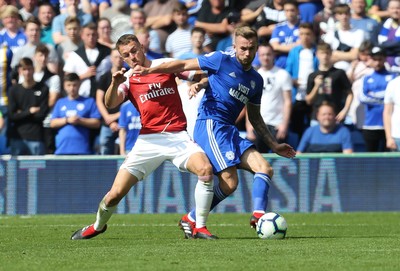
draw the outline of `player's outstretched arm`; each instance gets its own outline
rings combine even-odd
[[[127,78],[126,78],[124,74],[126,70],[124,69],[126,68],[122,68],[121,70],[116,72],[112,75],[112,79],[111,83],[106,92],[105,97],[105,106],[108,108],[114,108],[116,107],[124,101],[124,94],[118,91],[118,87],[123,83],[125,82]]]
[[[260,106],[248,102],[247,107],[248,118],[251,123],[257,134],[262,136],[263,140],[271,150],[282,157],[291,158],[295,157],[296,153],[293,148],[289,145],[285,143],[278,143],[273,135],[269,131],[261,116],[260,111]]]
[[[199,82],[191,84],[189,89],[188,91],[189,99],[193,98],[191,97],[196,97],[196,96],[200,91],[208,86],[208,78],[207,76],[203,76]]]
[[[163,63],[157,66],[151,67],[145,67],[137,65],[132,69],[133,73],[144,75],[152,73],[178,73],[183,71],[196,70],[200,70],[200,67],[198,63],[197,59],[189,59],[187,60],[177,60],[166,62]]]

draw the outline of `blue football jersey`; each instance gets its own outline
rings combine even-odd
[[[0,31],[0,44],[4,45],[11,49],[14,55],[19,46],[20,47],[21,47],[26,44],[27,40],[27,38],[23,30],[21,29],[18,30],[17,34],[13,37],[9,36],[8,31],[7,33],[6,29],[4,29]]]
[[[290,26],[287,22],[284,22],[277,24],[271,36],[270,41],[271,42],[277,42],[281,44],[287,45],[295,43],[298,40],[299,36],[299,24],[298,24],[294,26]],[[280,52],[281,53],[277,53],[275,60],[275,66],[277,66],[281,68],[285,68],[288,55],[288,53],[284,53]]]
[[[198,62],[201,69],[208,72],[209,80],[209,84],[206,90],[200,105],[198,119],[212,119],[234,125],[237,118],[244,107],[248,102],[260,105],[263,87],[263,80],[260,74],[252,68],[246,72],[236,58],[235,52],[214,52],[198,57]]]
[[[138,137],[140,132],[141,126],[140,114],[135,107],[130,101],[127,101],[121,106],[120,111],[120,118],[118,119],[118,123],[120,128],[124,128],[126,131],[126,138],[125,149],[126,151],[130,151],[133,147]]]
[[[59,129],[55,139],[56,141],[56,149],[55,154],[92,154],[90,143],[90,129],[84,126],[68,124]],[[63,97],[57,101],[52,113],[52,119],[76,116],[84,118],[96,118],[100,120],[101,116],[97,108],[95,100],[92,98],[77,97],[79,98],[72,100],[67,97]]]

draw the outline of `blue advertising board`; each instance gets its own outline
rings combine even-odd
[[[400,192],[400,177],[399,154],[358,155],[313,155],[303,155],[294,159],[287,159],[272,155],[265,156],[274,168],[273,186],[270,190],[268,209],[278,212],[342,212],[365,211],[400,211],[400,203],[397,199]],[[123,160],[121,156],[85,156],[51,157],[43,156],[41,157],[4,157],[0,162],[0,214],[13,215],[95,213],[99,202],[111,186],[116,173]],[[171,163],[166,162],[147,178],[134,187],[120,203],[117,209],[117,213],[184,213],[194,206],[194,190],[197,180],[196,176],[178,171]],[[219,213],[230,212],[246,213],[252,211],[251,189],[253,177],[251,173],[239,170],[239,185],[235,193],[219,204],[214,211]]]

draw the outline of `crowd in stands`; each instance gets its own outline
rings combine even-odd
[[[104,104],[104,97],[114,72],[126,67],[114,45],[122,34],[135,34],[145,49],[146,55],[150,60],[165,57],[188,59],[217,50],[228,51],[233,50],[232,39],[233,31],[237,25],[249,25],[258,31],[260,45],[253,66],[265,79],[260,113],[277,141],[290,143],[299,152],[375,152],[400,150],[400,0],[143,0],[1,0],[0,5],[0,79],[0,154],[24,155],[63,154],[69,155],[88,154],[126,154],[134,144],[140,130],[140,115],[129,101],[118,108],[108,109]],[[187,114],[189,133],[195,120],[199,97],[190,101],[185,93],[191,82],[179,81],[179,87],[183,104]],[[270,151],[251,127],[244,110],[237,121],[237,126],[247,138],[253,141],[260,152]]]

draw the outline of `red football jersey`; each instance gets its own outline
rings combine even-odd
[[[185,130],[187,125],[186,120],[176,82],[174,74],[150,74],[142,76],[137,74],[131,75],[128,70],[127,74],[129,81],[129,89],[125,92],[130,100],[140,113],[142,125],[140,133],[143,134],[147,134],[165,132],[177,132]],[[128,82],[124,83],[125,87]]]

